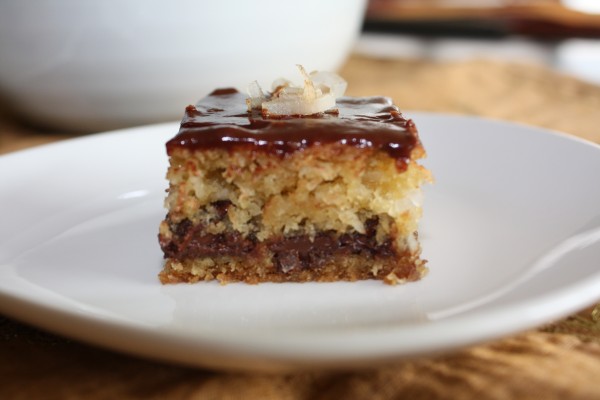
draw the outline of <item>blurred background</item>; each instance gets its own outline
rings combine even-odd
[[[395,56],[449,60],[471,57],[497,58],[518,61],[541,63],[595,83],[600,83],[600,2],[592,0],[370,0],[364,27],[364,34],[357,50],[365,54],[378,55],[395,54]]]
[[[593,140],[597,138],[596,120],[586,115],[597,112],[596,85],[600,85],[600,1],[592,0],[309,0],[302,2],[279,0],[201,2],[189,0],[160,1],[140,0],[85,2],[74,0],[41,0],[35,3],[12,0],[0,1],[0,151],[5,152],[46,140],[36,140],[37,133],[54,132],[57,138],[179,119],[185,106],[198,100],[216,87],[233,86],[243,90],[253,79],[267,87],[280,76],[296,78],[295,64],[300,63],[310,70],[337,70],[349,83],[348,95],[390,95],[404,109],[490,116],[568,130],[560,118],[572,114],[583,119],[576,133]],[[549,96],[558,100],[547,105]]]

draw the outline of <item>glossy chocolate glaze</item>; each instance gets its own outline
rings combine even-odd
[[[234,89],[219,89],[200,101],[196,106],[187,106],[178,135],[167,143],[167,151],[170,155],[175,148],[204,149],[215,148],[225,148],[232,149],[238,146],[253,146],[255,149],[283,156],[314,145],[337,142],[361,148],[377,148],[385,151],[396,160],[398,165],[405,164],[414,148],[420,146],[416,128],[412,120],[406,120],[388,97],[363,97],[359,98],[343,97],[337,100],[338,113],[325,113],[308,116],[290,116],[274,118],[266,118],[258,111],[247,112],[246,100],[247,96]]]

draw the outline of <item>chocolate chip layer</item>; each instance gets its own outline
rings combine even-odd
[[[367,221],[365,233],[353,232],[340,234],[333,231],[318,232],[314,237],[306,235],[281,236],[262,242],[257,241],[253,236],[244,236],[235,231],[229,231],[217,234],[206,233],[204,225],[194,225],[187,219],[175,224],[171,224],[173,234],[171,238],[160,237],[160,243],[166,259],[181,260],[196,258],[226,256],[239,257],[246,256],[249,260],[267,250],[272,256],[273,264],[281,271],[285,273],[295,269],[319,268],[334,256],[345,255],[359,255],[372,259],[394,257],[395,253],[390,239],[380,243],[374,238],[378,223],[377,217]]]

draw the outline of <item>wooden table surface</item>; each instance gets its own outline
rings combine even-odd
[[[422,399],[600,399],[600,307],[591,305],[571,317],[513,336],[432,358],[420,358],[360,369],[337,371],[309,371],[275,374],[211,371],[151,361],[116,353],[47,333],[0,315],[0,399],[238,399],[324,399],[328,398],[371,399],[409,398]],[[538,65],[522,65],[482,60],[436,63],[419,60],[379,60],[354,55],[340,72],[349,82],[348,95],[389,95],[404,109],[476,115],[520,122],[558,130],[600,143],[600,88],[557,73]],[[4,110],[0,110],[0,154],[78,136],[31,127]]]

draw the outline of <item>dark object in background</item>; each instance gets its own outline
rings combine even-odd
[[[494,37],[503,37],[515,34],[545,39],[557,39],[569,37],[582,37],[595,38],[600,37],[600,14],[588,13],[568,7],[559,0],[489,1],[481,1],[470,7],[468,2],[447,1],[383,0],[370,0],[363,30],[374,32],[389,32],[433,36]]]

